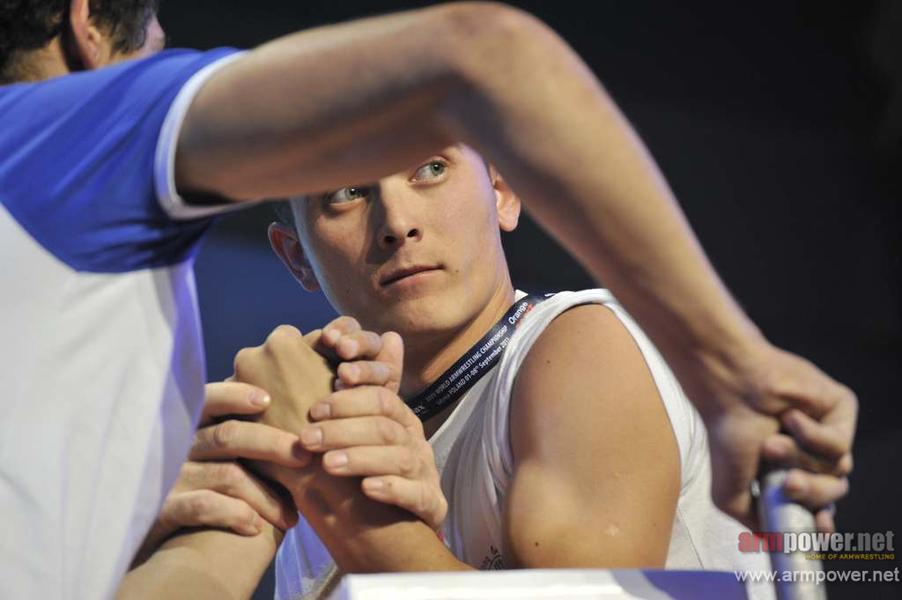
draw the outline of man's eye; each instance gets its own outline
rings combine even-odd
[[[447,171],[447,165],[441,161],[435,160],[427,163],[420,167],[416,172],[414,176],[414,180],[419,181],[427,181],[439,178]]]
[[[367,188],[363,187],[346,187],[326,195],[326,200],[332,204],[339,204],[348,202],[367,196]]]

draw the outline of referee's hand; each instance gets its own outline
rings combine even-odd
[[[763,461],[768,461],[790,469],[784,487],[786,496],[814,511],[818,529],[825,532],[834,531],[833,504],[848,493],[848,477],[853,465],[851,452],[857,418],[858,404],[854,393],[828,376],[807,360],[763,342],[743,360],[715,368],[708,366],[708,382],[689,390],[693,398],[708,397],[708,403],[698,404],[709,434],[713,474],[713,493],[715,502],[721,510],[754,528],[757,523],[749,487]]]

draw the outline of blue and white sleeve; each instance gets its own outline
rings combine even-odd
[[[176,264],[191,256],[212,215],[236,206],[228,202],[211,206],[191,206],[176,192],[174,176],[175,148],[182,121],[196,93],[215,72],[241,55],[234,49],[219,49],[211,51],[168,50],[149,58],[45,81],[0,87],[0,204],[30,236],[58,259],[78,271],[114,273]]]

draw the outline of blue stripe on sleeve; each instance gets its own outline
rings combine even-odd
[[[236,52],[230,48],[211,51],[168,50],[149,58],[45,81],[0,87],[0,201],[30,236],[65,264],[78,271],[114,273],[175,264],[189,257],[210,220],[174,221],[161,209],[154,191],[154,157],[160,130],[171,104],[184,84],[200,69]]]

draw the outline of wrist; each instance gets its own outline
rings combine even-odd
[[[753,397],[759,393],[757,386],[760,379],[757,375],[773,347],[751,322],[744,331],[736,330],[720,336],[714,335],[697,339],[686,355],[685,361],[677,359],[679,378],[696,407],[706,420],[750,404]]]

